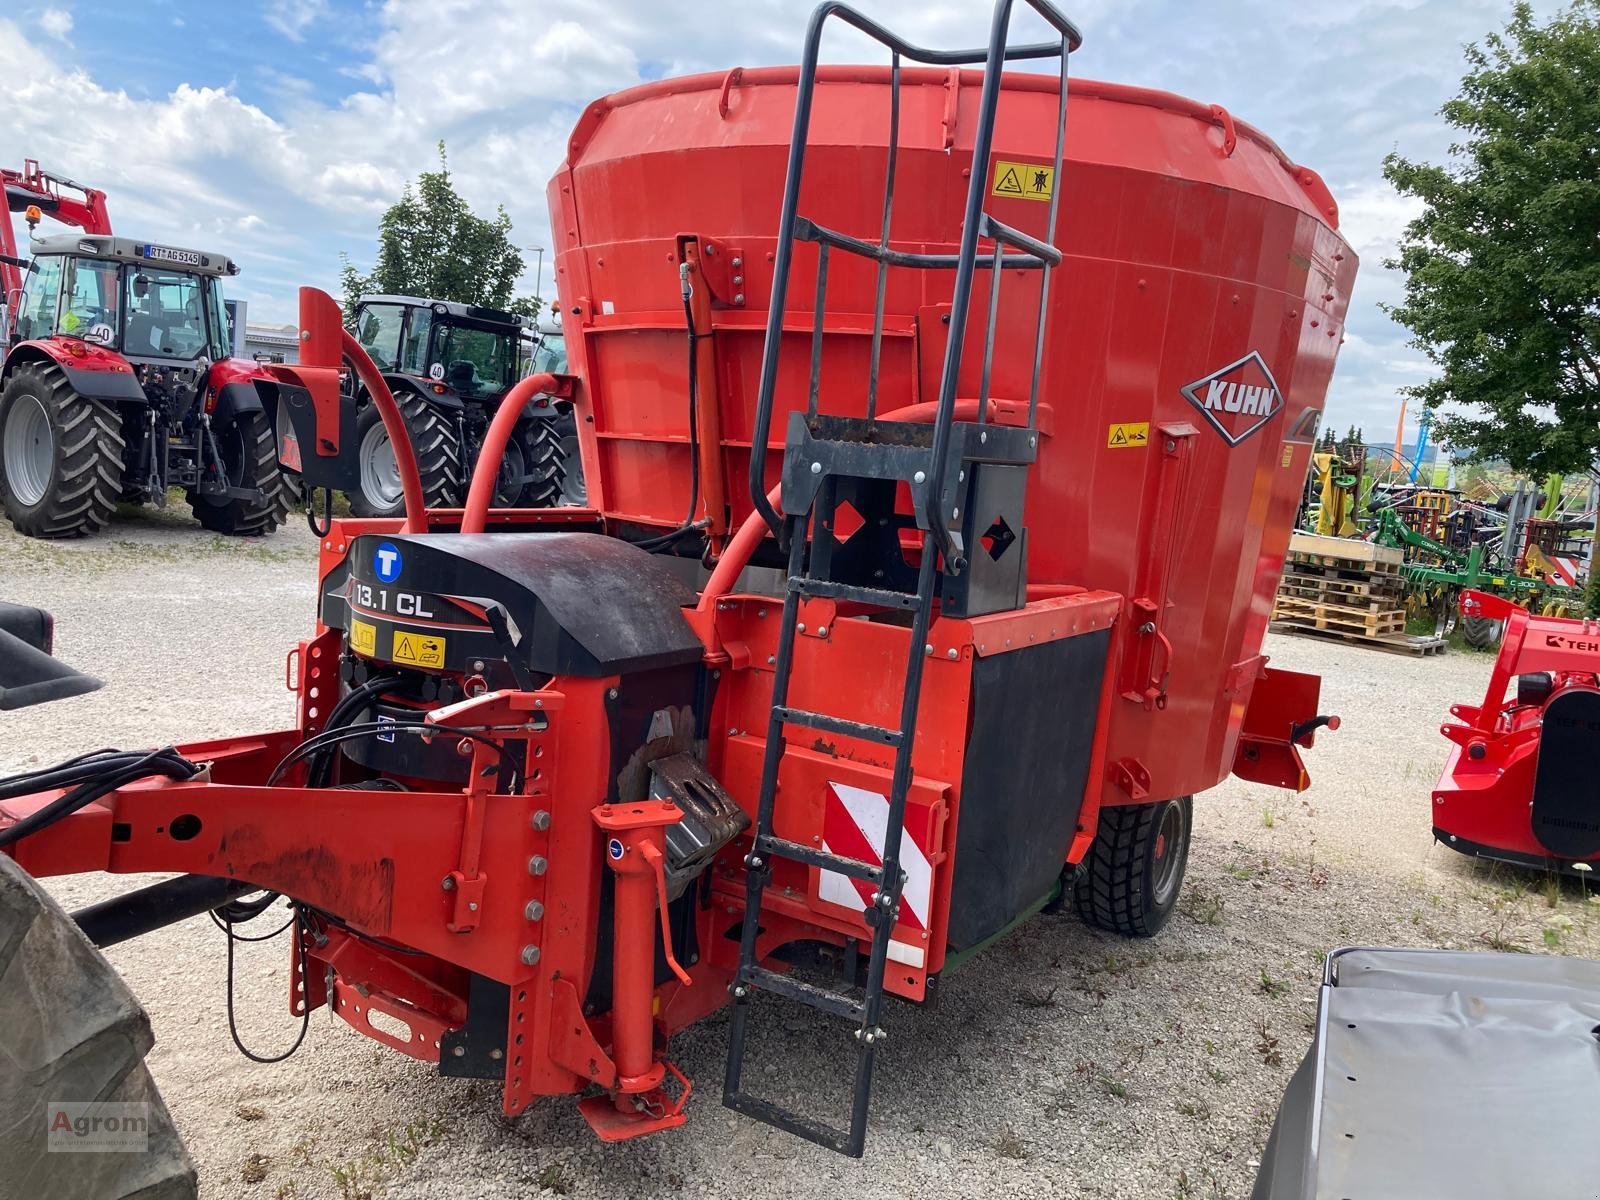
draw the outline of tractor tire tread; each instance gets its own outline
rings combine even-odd
[[[7,1195],[50,1197],[55,1200],[185,1200],[198,1194],[195,1170],[143,1059],[154,1043],[148,1017],[125,983],[59,905],[13,860],[0,854],[0,1060],[10,1068],[0,1072],[0,1105],[12,1135],[0,1140],[0,1175]],[[144,1104],[148,1142],[143,1152],[58,1153],[46,1139],[54,1105],[71,1102]]]
[[[7,515],[20,533],[37,538],[67,538],[80,536],[103,529],[111,520],[123,489],[122,469],[124,442],[120,416],[113,405],[77,395],[63,371],[51,364],[31,363],[20,366],[6,383],[0,405],[1,422],[17,395],[28,391],[42,402],[55,428],[59,467],[40,502],[27,511],[13,501],[0,469],[0,495],[4,496]]]
[[[456,431],[435,408],[413,391],[395,390],[394,397],[410,436],[421,482],[425,508],[457,507],[462,501],[462,456]],[[369,502],[358,488],[346,494],[353,515],[366,518],[403,515],[403,499],[394,506],[386,508]],[[358,440],[362,432],[358,426]]]
[[[262,536],[273,532],[286,521],[295,498],[289,480],[279,465],[275,432],[262,412],[244,412],[233,418],[242,425],[242,439],[246,460],[241,486],[259,488],[265,499],[258,505],[240,498],[216,504],[192,490],[189,495],[189,502],[197,520],[203,528],[227,536]]]

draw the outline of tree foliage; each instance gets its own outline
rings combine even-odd
[[[537,316],[538,301],[531,297],[514,297],[514,288],[525,267],[522,255],[510,239],[511,221],[503,206],[498,206],[493,220],[475,215],[453,185],[443,141],[438,144],[439,169],[421,173],[414,185],[408,184],[399,201],[387,210],[380,221],[378,258],[371,273],[363,273],[341,254],[345,314],[351,314],[360,295],[372,293],[398,294],[487,306],[531,317]]]
[[[1441,112],[1459,134],[1447,166],[1416,163],[1391,153],[1384,174],[1400,193],[1421,199],[1424,211],[1406,229],[1398,258],[1389,262],[1407,272],[1405,303],[1389,310],[1439,369],[1434,380],[1406,390],[1425,401],[1438,439],[1481,458],[1500,458],[1529,473],[1585,470],[1600,457],[1600,0],[1578,0],[1546,24],[1536,25],[1529,4],[1519,2],[1505,30],[1466,50],[1469,67],[1459,93]]]

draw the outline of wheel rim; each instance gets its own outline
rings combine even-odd
[[[515,507],[528,480],[526,459],[520,447],[510,441],[498,469],[495,502],[497,507]]]
[[[385,426],[380,422],[369,427],[362,439],[359,450],[360,479],[362,492],[373,505],[386,508],[391,507],[399,501],[402,491],[396,457]]]
[[[4,463],[7,486],[15,499],[26,507],[37,504],[47,492],[54,461],[54,438],[49,418],[43,404],[37,397],[24,393],[14,403],[4,429]]]
[[[1152,887],[1154,904],[1158,909],[1169,902],[1178,885],[1182,854],[1184,818],[1181,805],[1169,802],[1165,807],[1155,837]]]

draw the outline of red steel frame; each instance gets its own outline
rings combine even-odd
[[[26,204],[30,229],[37,219],[34,211],[92,235],[109,235],[112,231],[104,192],[81,185],[42,169],[36,159],[26,159],[22,171],[0,168],[0,188],[6,199],[4,218],[0,223],[0,298],[12,312],[23,283],[20,268],[6,259],[16,257],[17,251],[10,213],[20,201]],[[7,334],[9,330],[0,330],[0,338]]]

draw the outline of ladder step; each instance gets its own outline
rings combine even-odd
[[[772,715],[781,722],[806,727],[897,747],[902,743],[903,735],[900,731],[866,723],[854,721],[812,711],[785,706],[773,706]]]
[[[800,980],[791,975],[774,971],[757,965],[749,965],[738,972],[738,979],[765,991],[780,995],[844,1019],[860,1021],[863,1011],[863,1002],[851,996]]]
[[[911,593],[846,584],[830,580],[793,576],[788,580],[789,590],[805,596],[828,598],[862,603],[883,608],[907,610],[915,609],[920,602],[920,596]]]
[[[811,846],[770,835],[756,838],[755,848],[758,852],[775,855],[874,884],[881,884],[883,875],[881,866],[857,859],[830,853]]]
[[[822,1122],[803,1117],[768,1101],[742,1094],[724,1092],[724,1105],[743,1114],[835,1152],[855,1158],[862,1158],[864,1147],[845,1131],[837,1129]]]

